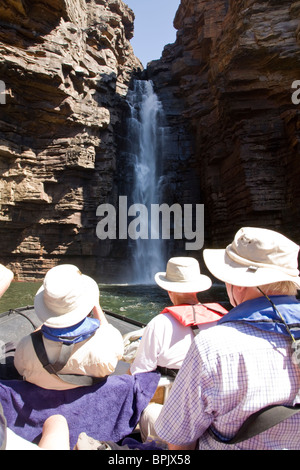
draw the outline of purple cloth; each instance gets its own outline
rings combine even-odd
[[[98,440],[109,440],[117,442],[132,432],[138,422],[141,413],[154,395],[160,376],[158,372],[148,372],[134,375],[116,375],[110,376],[100,384],[63,391],[46,390],[24,381],[13,380],[0,382],[0,399],[7,422],[8,427],[18,435],[32,442],[38,439],[41,435],[43,424],[47,417],[54,414],[62,414],[67,419],[70,430],[70,444],[72,449],[76,443],[81,431]]]

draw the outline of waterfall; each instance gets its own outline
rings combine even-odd
[[[159,224],[155,227],[155,220],[150,220],[151,204],[160,204],[162,196],[162,167],[164,144],[163,109],[153,89],[152,81],[134,80],[133,89],[129,91],[127,98],[130,109],[130,114],[127,124],[127,157],[131,165],[131,172],[132,176],[130,192],[130,198],[133,204],[141,204],[147,208],[148,222],[148,234],[130,242],[132,259],[133,281],[140,284],[154,283],[154,274],[159,271],[164,271],[166,264],[164,252],[164,242],[159,235]]]

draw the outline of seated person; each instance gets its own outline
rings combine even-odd
[[[46,389],[63,390],[82,386],[76,382],[74,383],[68,378],[74,375],[96,378],[102,378],[113,373],[117,364],[123,353],[123,340],[120,332],[108,322],[100,306],[98,286],[94,280],[87,276],[82,274],[76,266],[67,264],[57,266],[49,270],[44,279],[43,285],[38,291],[35,297],[34,304],[36,314],[43,324],[38,331],[21,339],[16,348],[14,363],[20,375],[27,381]],[[35,342],[38,334],[42,334],[39,340],[50,365],[47,369],[42,365],[40,352],[38,358]],[[61,358],[61,354],[64,349],[69,349],[69,356],[64,362]],[[58,361],[61,361],[62,369],[57,368]],[[92,311],[94,318],[87,317]],[[52,372],[54,367],[56,373]]]
[[[194,327],[199,331],[213,325],[227,310],[217,304],[201,304],[197,297],[197,292],[208,290],[212,284],[210,278],[201,274],[198,261],[190,257],[175,257],[168,260],[166,272],[155,274],[155,281],[162,288],[167,290],[173,306],[165,308],[162,312],[151,320],[146,327],[144,332],[134,360],[130,368],[130,373],[133,374],[157,370],[166,375],[170,375],[174,377],[180,368],[195,336]],[[162,409],[161,399],[155,395],[152,401],[143,412],[140,419],[140,428],[142,440],[146,441],[148,437],[157,438],[154,428],[154,424]]]
[[[202,305],[197,298],[197,292],[208,290],[211,286],[211,280],[206,276],[201,274],[199,264],[196,259],[188,257],[175,257],[168,260],[166,273],[157,273],[155,277],[156,283],[162,288],[167,290],[171,301],[176,308],[168,307],[150,321],[145,329],[135,358],[130,368],[131,374],[156,370],[157,368],[163,372],[165,367],[173,376],[178,371],[195,335],[191,325],[198,323],[198,328],[204,328],[201,317],[205,314],[217,320],[219,316],[210,310],[209,306]],[[218,311],[220,316],[228,311],[216,304],[212,304]]]
[[[0,450],[70,450],[69,435],[69,429],[67,421],[62,415],[53,415],[46,419],[43,426],[42,435],[38,444],[33,443],[26,440],[16,434],[8,428],[6,426],[5,418],[1,410],[1,404],[0,406]]]
[[[218,322],[217,326],[202,332],[195,339],[176,378],[169,397],[156,423],[156,431],[160,438],[169,444],[169,450],[189,450],[193,449],[210,450],[300,450],[300,443],[298,432],[300,421],[299,413],[279,423],[270,414],[263,433],[259,428],[263,423],[263,414],[258,421],[253,420],[253,414],[267,407],[269,413],[271,405],[283,405],[292,407],[299,403],[299,365],[296,351],[293,346],[299,339],[300,302],[295,298],[300,285],[298,263],[299,245],[278,232],[262,228],[243,227],[236,234],[232,242],[224,249],[204,250],[204,260],[211,273],[225,283],[229,299],[234,308]],[[249,417],[256,426],[257,434],[245,430],[246,441],[232,439]]]

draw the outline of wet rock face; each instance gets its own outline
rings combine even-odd
[[[193,151],[195,163],[195,172],[205,205],[205,227],[207,244],[221,245],[231,240],[236,230],[243,225],[261,226],[278,229],[300,243],[299,203],[300,199],[299,184],[300,170],[299,159],[300,119],[300,105],[292,102],[292,85],[295,80],[300,80],[300,1],[213,0],[209,2],[202,0],[182,0],[174,21],[175,26],[178,30],[176,43],[166,47],[161,59],[150,64],[148,71],[154,81],[158,93],[165,106],[171,108],[172,101],[183,107],[170,117],[188,130],[193,138]]]
[[[1,262],[9,264],[19,279],[42,277],[47,269],[59,261],[73,262],[92,274],[99,271],[109,247],[102,242],[101,247],[96,236],[96,207],[103,202],[113,202],[115,195],[117,129],[121,122],[122,107],[132,73],[142,67],[134,55],[129,41],[133,33],[134,14],[121,0],[2,0],[0,7],[0,78],[5,84],[5,103],[0,104],[0,212]]]

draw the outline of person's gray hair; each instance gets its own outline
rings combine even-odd
[[[290,281],[282,281],[274,283],[259,286],[262,291],[266,294],[269,295],[297,295],[298,291],[298,288],[294,282]]]

